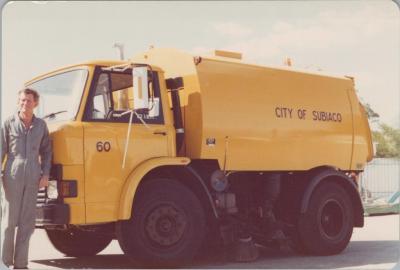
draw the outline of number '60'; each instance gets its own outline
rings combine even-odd
[[[104,152],[109,152],[111,149],[111,144],[108,142],[97,142],[96,147],[97,151],[99,152],[106,151]]]

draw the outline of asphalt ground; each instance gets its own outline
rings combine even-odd
[[[214,254],[194,262],[186,268],[217,269],[221,268],[234,269],[353,269],[391,269],[396,266],[399,260],[400,247],[399,234],[399,215],[388,215],[384,216],[373,216],[365,218],[365,224],[364,228],[355,228],[351,241],[348,246],[341,254],[332,256],[308,256],[300,255],[292,251],[287,252],[283,252],[266,248],[260,249],[260,256],[256,261],[245,263],[239,263],[230,261],[220,254]],[[96,256],[84,258],[76,258],[66,257],[53,248],[47,237],[46,233],[42,230],[38,229],[34,233],[31,239],[30,248],[30,258],[29,269],[36,269],[122,269],[141,268],[135,266],[125,257],[116,240],[113,241],[106,249]]]

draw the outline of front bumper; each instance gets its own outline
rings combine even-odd
[[[69,224],[70,218],[70,210],[69,205],[61,203],[56,203],[52,204],[44,204],[36,207],[36,226],[39,227],[47,225],[58,225]]]

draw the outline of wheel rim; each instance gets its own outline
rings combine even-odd
[[[321,209],[321,214],[320,227],[324,235],[329,238],[334,238],[338,237],[343,229],[344,223],[344,212],[342,207],[337,200],[328,200]]]
[[[185,231],[187,224],[186,217],[182,210],[177,209],[171,205],[160,205],[152,210],[145,220],[145,228],[148,238],[154,243],[162,247],[168,247],[178,243],[181,239]]]

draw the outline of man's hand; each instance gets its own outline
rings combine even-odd
[[[39,189],[44,188],[42,187],[46,187],[48,186],[49,178],[48,176],[43,176],[40,178],[39,185]]]

